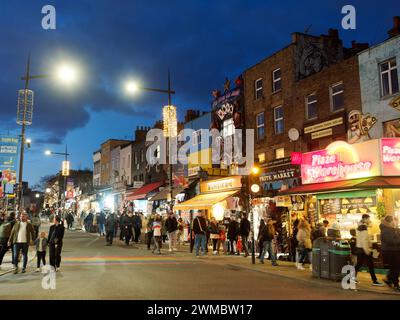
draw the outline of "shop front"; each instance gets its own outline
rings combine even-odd
[[[159,192],[163,182],[154,182],[156,183],[151,183],[143,186],[139,188],[126,191],[124,199],[125,207],[131,208],[129,210],[142,213],[146,216],[152,212],[152,206],[149,200],[150,199]]]
[[[291,219],[304,218],[314,225],[323,220],[328,220],[331,226],[335,223],[339,226],[342,238],[351,238],[350,230],[355,229],[363,214],[368,214],[371,218],[372,226],[369,231],[372,238],[376,244],[380,242],[379,229],[380,219],[387,214],[395,215],[400,219],[400,138],[383,138],[351,145],[343,141],[337,141],[329,145],[326,149],[302,154],[301,175],[302,185],[292,189],[281,192],[280,195],[290,195],[292,204],[291,209]]]

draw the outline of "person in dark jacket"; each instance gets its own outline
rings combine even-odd
[[[92,212],[89,212],[89,213],[85,219],[85,228],[87,232],[91,232],[92,227],[93,223],[94,217]]]
[[[212,241],[213,250],[213,254],[215,255],[219,253],[218,243],[220,238],[219,233],[220,233],[219,228],[218,222],[216,221],[215,217],[212,217],[211,220],[209,227],[210,237]]]
[[[124,211],[120,216],[119,220],[120,234],[120,238],[119,236],[120,241],[123,241],[125,236],[124,233],[124,228],[123,223],[125,219],[125,218],[127,215],[128,214]]]
[[[260,231],[261,231],[260,241],[264,242],[263,243],[263,250],[259,258],[260,259],[260,263],[264,264],[264,257],[267,251],[271,260],[272,266],[278,266],[275,255],[272,242],[274,238],[275,234],[274,222],[271,218],[267,218],[267,222]]]
[[[74,221],[74,217],[72,213],[73,212],[69,212],[67,215],[66,219],[67,223],[67,228],[70,229],[71,229]]]
[[[206,227],[207,229],[206,221],[204,217],[204,213],[200,210],[200,215],[196,217],[193,221],[193,230],[195,237],[195,242],[194,244],[196,257],[199,257],[199,248],[201,244],[202,250],[202,256],[206,255]]]
[[[168,217],[165,222],[165,226],[167,230],[168,234],[169,242],[169,252],[176,251],[177,251],[176,244],[177,246],[177,236],[178,226],[178,222],[175,216],[171,210],[168,214]]]
[[[100,235],[101,236],[105,236],[105,223],[106,217],[104,211],[102,211],[97,215],[97,219],[98,231]]]
[[[235,253],[235,247],[234,247],[237,243],[237,239],[239,232],[239,225],[235,218],[233,217],[230,222],[228,226],[228,238],[230,242],[230,255],[234,255]]]
[[[124,231],[125,242],[127,246],[129,243],[132,238],[133,234],[132,235],[133,221],[133,214],[130,212],[129,214],[124,216],[122,223]]]
[[[260,257],[263,251],[263,243],[261,235],[262,231],[265,226],[265,222],[263,218],[262,220],[261,218],[258,233],[257,242],[258,240],[258,247],[259,253],[258,257]]]
[[[152,228],[155,217],[152,213],[148,220],[147,225],[146,231],[147,229],[146,235],[147,249],[150,250],[151,242],[151,241],[153,237],[153,230]]]
[[[11,232],[16,221],[15,217],[15,213],[11,213],[8,217],[5,223],[4,222],[1,228],[0,228],[2,232],[0,235],[0,264],[1,266],[4,256],[11,247],[13,253],[13,247],[8,244],[8,240],[10,236]],[[14,256],[12,253],[12,260]]]
[[[50,261],[50,265],[54,268],[56,272],[60,271],[61,255],[63,244],[63,239],[65,230],[64,226],[61,222],[61,218],[57,216],[54,220],[54,224],[50,227],[48,237],[49,249]]]
[[[108,215],[105,222],[106,241],[106,245],[108,246],[111,246],[113,242],[113,239],[115,235],[115,227],[117,223],[117,218],[115,214],[113,213],[112,213]]]
[[[389,266],[389,270],[387,274],[387,278],[384,282],[389,286],[393,285],[395,291],[400,292],[399,284],[400,262],[400,230],[396,227],[395,222],[393,216],[387,215],[381,221],[380,227],[381,233],[381,241],[382,245],[381,249],[384,261],[384,263]]]
[[[139,213],[137,211],[133,217],[133,221],[134,235],[134,240],[136,244],[137,242],[138,244],[141,233],[142,224],[142,220]]]
[[[244,257],[245,257],[249,256],[248,245],[248,239],[250,232],[251,229],[250,222],[247,218],[247,216],[248,215],[244,214],[242,219],[240,223],[239,234],[241,237],[243,246],[245,253]]]

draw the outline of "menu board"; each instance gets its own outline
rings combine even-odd
[[[377,207],[377,201],[375,195],[370,197],[346,198],[328,199],[320,200],[320,206],[321,214],[325,215],[336,214],[361,214],[376,213]]]

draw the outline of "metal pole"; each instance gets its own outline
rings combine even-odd
[[[173,171],[171,150],[171,136],[170,134],[169,141],[169,177],[170,197],[171,201],[170,204],[170,208],[172,211],[173,197]],[[171,106],[171,86],[170,75],[170,71],[168,68],[168,105]]]
[[[64,176],[64,199],[63,197],[64,201],[63,206],[65,209],[66,198],[66,194],[67,188],[66,184],[67,176]],[[66,143],[65,150],[65,161],[68,161],[68,154],[67,149],[67,145]]]
[[[252,246],[251,251],[252,249],[252,260],[251,258],[252,264],[255,264],[255,248],[254,229],[254,213],[252,209],[252,199],[251,190],[246,190],[248,191],[248,203],[247,207],[249,215],[250,216],[251,214],[251,230]],[[250,185],[251,183],[250,179],[250,175],[248,175],[248,188],[250,189]]]
[[[21,142],[20,153],[19,172],[18,183],[17,198],[18,210],[20,211],[23,206],[23,185],[22,187],[23,179],[23,166],[24,156],[25,134],[25,125],[27,106],[27,97],[29,84],[30,70],[30,52],[28,55],[26,70],[25,82],[24,103],[24,109],[22,122],[21,133]]]

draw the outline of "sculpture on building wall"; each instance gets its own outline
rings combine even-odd
[[[358,110],[352,110],[348,116],[348,132],[347,130],[348,143],[352,144],[359,142],[367,141],[371,139],[369,132],[374,125],[375,125],[377,121],[376,117],[372,116],[370,113],[362,114],[362,112]]]

